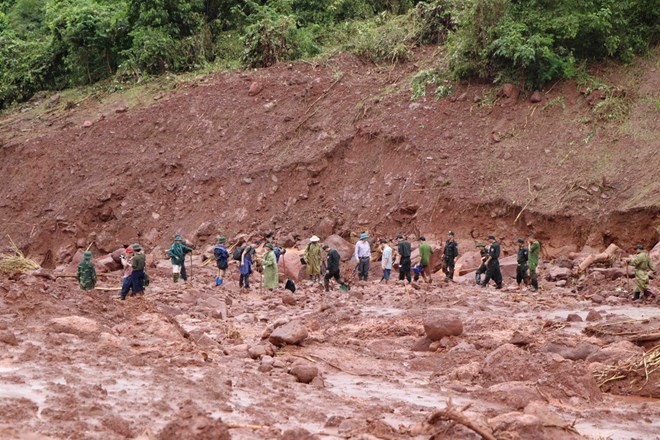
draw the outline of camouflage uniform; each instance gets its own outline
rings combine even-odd
[[[635,300],[640,299],[640,295],[645,296],[652,294],[648,288],[649,280],[648,271],[656,272],[656,269],[652,263],[647,253],[643,251],[643,248],[639,245],[635,246],[640,252],[634,257],[629,260],[629,264],[635,267],[635,281],[634,298]]]
[[[81,289],[86,291],[94,289],[96,284],[96,273],[94,264],[91,260],[92,256],[91,252],[85,252],[83,255],[83,261],[78,265],[76,278],[78,281]]]

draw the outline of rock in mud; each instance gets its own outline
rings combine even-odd
[[[523,346],[528,345],[534,342],[534,338],[530,335],[529,334],[520,332],[516,330],[513,334],[509,342],[511,344],[518,346]]]
[[[597,362],[607,364],[615,364],[619,361],[628,359],[636,355],[643,353],[643,349],[640,347],[628,341],[618,341],[607,346],[602,349],[595,352],[588,356],[586,359],[588,363]]]
[[[601,314],[597,311],[595,310],[590,310],[587,315],[586,317],[586,321],[589,322],[599,321],[603,319]]]
[[[296,379],[299,382],[307,384],[311,383],[314,378],[318,376],[318,367],[311,365],[298,365],[293,367],[289,370],[289,374],[293,375]]]
[[[252,82],[248,91],[248,95],[251,96],[255,96],[259,94],[264,88],[264,84],[258,81],[253,81],[255,82]]]
[[[584,360],[592,354],[600,349],[595,345],[583,342],[578,343],[576,346],[572,347],[547,341],[540,349],[541,352],[556,353],[566,359],[573,360]]]
[[[169,422],[157,436],[157,440],[231,440],[231,436],[227,426],[223,423],[221,419],[214,419],[208,416],[188,400],[171,422]]]
[[[285,294],[282,296],[282,300],[283,304],[291,306],[296,306],[297,302],[296,298],[291,294]]]
[[[130,423],[126,420],[118,416],[114,415],[109,415],[102,420],[103,426],[125,438],[133,438],[135,434],[130,427]]]
[[[411,348],[412,351],[423,352],[429,351],[430,347],[430,345],[433,341],[427,337],[424,337],[419,339],[415,342]]]
[[[14,333],[8,330],[3,330],[5,331],[0,331],[0,343],[3,343],[9,345],[16,346],[18,345],[18,341]]]
[[[583,322],[583,319],[577,314],[571,313],[570,315],[569,313],[566,319],[567,322]]]
[[[318,436],[311,433],[303,428],[297,428],[293,429],[287,430],[281,434],[280,440],[319,440]]]
[[[454,314],[446,312],[436,313],[434,316],[425,319],[423,326],[424,326],[424,330],[429,339],[433,341],[438,341],[444,337],[449,336],[460,336],[463,331],[463,325],[461,320]]]
[[[277,346],[290,345],[297,345],[303,342],[307,338],[308,334],[307,330],[303,324],[298,321],[292,321],[275,329],[271,334],[268,341]]]
[[[542,96],[540,92],[538,91],[534,91],[531,96],[530,98],[530,102],[534,103],[538,103],[542,101]]]
[[[493,385],[488,388],[488,393],[495,396],[497,401],[501,401],[513,408],[520,410],[524,408],[530,401],[539,400],[541,396],[531,383],[513,381],[511,382],[506,382]]]
[[[511,344],[504,344],[489,354],[484,361],[481,370],[482,377],[492,383],[506,382],[524,380],[530,380],[536,378],[543,373],[541,366],[535,361],[529,353]]]
[[[100,331],[100,327],[97,321],[80,316],[69,316],[65,317],[51,319],[50,324],[50,331],[58,333],[67,333],[76,335],[82,337],[87,337],[97,335]]]
[[[564,267],[554,266],[549,266],[547,270],[546,280],[554,282],[562,280],[568,280],[571,276],[573,272],[569,269]]]
[[[353,256],[354,250],[353,245],[338,235],[330,235],[324,240],[324,244],[328,244],[331,249],[333,248],[337,250],[340,256],[343,261],[349,260]]]
[[[543,426],[541,420],[534,415],[517,412],[510,412],[495,417],[488,420],[488,425],[492,427],[496,438],[544,439]]]

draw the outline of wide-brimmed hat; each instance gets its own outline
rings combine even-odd
[[[86,260],[90,260],[92,257],[93,256],[91,252],[87,251],[86,250],[83,254],[83,259]]]
[[[318,236],[314,235],[308,240],[313,243],[315,242],[319,242],[320,240],[320,238]]]
[[[265,246],[266,247],[271,249],[272,251],[274,248],[273,244],[269,243],[266,243]]]
[[[141,251],[142,249],[141,245],[136,243],[131,246],[134,251]]]
[[[361,239],[359,240],[363,240],[368,238],[369,237],[367,233],[362,233],[359,238]]]

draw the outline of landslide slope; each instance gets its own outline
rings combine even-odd
[[[202,242],[220,233],[229,234],[257,230],[281,236],[370,231],[374,233],[414,232],[439,233],[453,228],[460,236],[481,238],[491,230],[508,241],[530,230],[538,232],[550,253],[564,245],[602,245],[614,241],[627,247],[639,241],[653,245],[659,238],[660,170],[660,92],[659,51],[626,67],[608,65],[595,72],[608,87],[606,93],[590,83],[560,82],[541,91],[541,102],[534,103],[524,93],[516,100],[496,96],[499,89],[483,84],[458,84],[450,96],[439,100],[429,96],[411,102],[410,81],[416,72],[432,64],[439,54],[421,49],[412,63],[378,68],[343,54],[322,63],[279,64],[271,68],[198,77],[172,90],[117,110],[125,96],[88,100],[77,106],[46,99],[0,120],[0,170],[4,184],[0,186],[0,230],[49,267],[68,260],[75,250],[94,240],[95,250],[110,251],[122,243],[141,241],[150,246],[166,245],[175,231]]]

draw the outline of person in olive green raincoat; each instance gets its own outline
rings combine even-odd
[[[644,250],[644,248],[640,243],[634,247],[638,251],[637,255],[627,260],[627,264],[631,265],[635,267],[635,284],[633,300],[643,299],[641,297],[653,296],[652,292],[648,289],[649,283],[649,271],[656,272],[656,269],[650,259],[648,254]]]
[[[304,253],[304,258],[306,265],[306,271],[310,278],[314,282],[320,282],[322,256],[322,252],[320,244],[320,239],[316,236],[312,236],[309,241]]]
[[[528,236],[528,259],[529,279],[531,286],[532,286],[530,290],[534,292],[537,291],[539,287],[538,282],[538,275],[536,271],[539,261],[539,256],[541,247],[539,241],[535,237],[533,233]]]
[[[83,261],[78,265],[76,278],[78,281],[81,289],[86,291],[94,289],[97,281],[95,267],[92,261],[92,252],[86,251],[83,255]]]
[[[277,262],[276,257],[274,251],[273,252],[274,247],[271,243],[267,243],[265,246],[268,250],[264,256],[263,261],[263,278],[264,276],[263,286],[267,289],[273,290],[278,287],[279,278]]]

